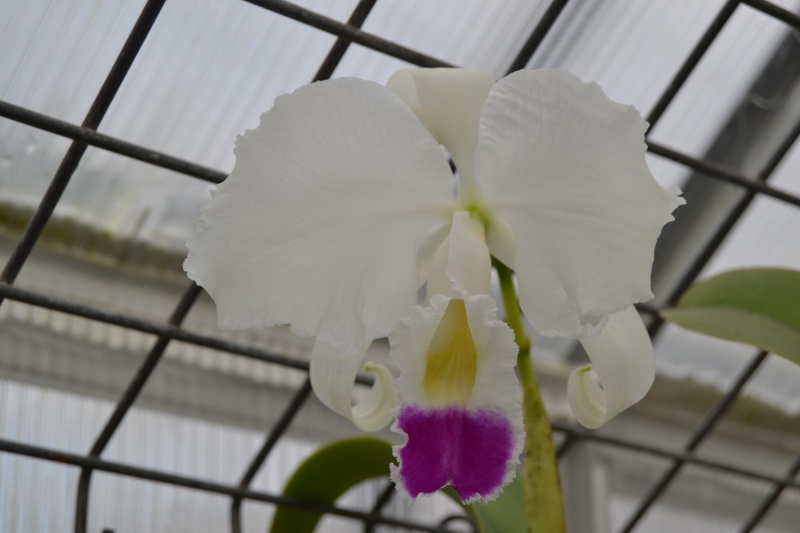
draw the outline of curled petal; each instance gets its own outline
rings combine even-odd
[[[235,168],[227,180],[217,188],[210,203],[203,209],[198,234],[188,242],[189,252],[184,268],[215,299],[221,327],[241,329],[288,323],[297,335],[316,336],[342,354],[356,354],[367,341],[388,334],[392,324],[416,302],[420,273],[428,269],[416,263],[425,239],[449,223],[456,206],[452,192],[452,175],[438,144],[406,105],[384,86],[360,80],[341,79],[308,85],[277,99],[274,108],[264,114],[259,127],[237,138]]]
[[[639,315],[635,308],[631,307],[610,317],[608,323],[600,335],[580,340],[593,364],[572,371],[568,381],[568,398],[570,406],[578,422],[589,428],[597,428],[644,397],[652,385],[655,374],[655,363],[651,341]]]
[[[397,71],[387,82],[387,87],[400,97],[416,114],[437,140],[447,149],[454,161],[459,172],[459,194],[462,200],[469,202],[475,198],[476,194],[473,165],[481,110],[494,81],[491,75],[483,71],[470,69],[434,68],[430,69],[413,69]]]
[[[577,337],[599,333],[608,315],[621,311],[633,303],[651,299],[650,278],[654,245],[663,225],[672,219],[671,212],[683,202],[676,189],[663,189],[653,178],[645,162],[645,122],[633,107],[611,102],[596,84],[586,84],[566,71],[544,70],[516,72],[495,84],[484,105],[474,168],[491,217],[507,225],[490,231],[488,240],[491,251],[516,271],[522,308],[539,334]]]
[[[524,438],[519,384],[514,370],[518,351],[511,328],[496,318],[496,303],[489,295],[469,296],[462,301],[439,295],[432,298],[430,308],[415,307],[410,316],[400,321],[390,334],[391,356],[402,372],[395,384],[402,405],[395,411],[398,420],[391,428],[405,436],[404,443],[394,449],[399,467],[393,468],[392,477],[400,488],[413,499],[422,494],[429,494],[450,483],[464,502],[493,500],[514,476]],[[462,339],[474,347],[476,367],[467,369],[473,379],[463,380],[464,369],[455,363],[448,369],[438,360],[432,362],[434,338],[454,308],[454,301],[465,313],[468,327],[450,328],[459,335],[469,334],[472,339]],[[431,375],[438,380],[456,379],[451,403],[441,400],[442,383],[431,382]],[[451,342],[453,350],[463,349],[464,342]]]
[[[491,257],[486,243],[484,227],[481,223],[471,218],[467,211],[458,211],[453,214],[451,230],[434,255],[427,283],[427,291],[428,299],[438,294],[460,298],[463,291],[470,294],[488,294],[491,280]]]
[[[311,384],[320,401],[333,411],[351,420],[359,429],[372,432],[381,430],[389,424],[393,417],[390,411],[399,405],[398,398],[392,386],[392,374],[385,366],[372,363],[365,364],[364,370],[374,372],[376,379],[367,396],[355,405],[351,405],[351,392],[363,358],[363,351],[360,357],[344,356],[337,353],[325,342],[317,341],[312,352],[310,371]]]

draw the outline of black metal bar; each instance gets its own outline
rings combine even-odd
[[[554,422],[553,429],[576,438],[600,442],[702,466],[751,478],[776,483],[782,483],[780,479],[769,475],[727,464],[695,457],[691,455],[647,445],[624,439],[609,437],[601,434]],[[8,298],[91,319],[106,318],[101,321],[148,333],[163,335],[170,333],[182,333],[179,329],[169,328],[157,323],[149,323],[153,328],[141,327],[137,319],[100,311],[90,307],[61,300],[56,301],[62,305],[53,305],[54,299],[45,297],[8,285],[0,284],[0,291]],[[171,335],[174,339],[242,355],[247,355],[257,359],[280,364],[287,362],[300,363],[285,365],[307,371],[307,365],[287,358],[286,362],[274,361],[271,357],[280,357],[268,352],[262,352],[258,349],[211,337],[197,336],[197,339],[191,336],[185,338],[180,335]],[[791,481],[785,485],[794,488],[800,488],[800,483]]]
[[[100,133],[93,129],[72,124],[4,101],[0,101],[0,116],[46,131],[122,155],[203,180],[214,183],[220,183],[227,177],[226,173],[187,161],[138,145]]]
[[[386,485],[383,491],[381,491],[372,507],[371,514],[380,515],[387,504],[389,503],[396,492],[394,483],[390,480]],[[376,525],[376,523],[367,521],[364,525],[363,533],[374,533]]]
[[[118,402],[115,410],[91,449],[90,454],[98,457],[106,446],[127,412],[134,402],[163,355],[170,340],[169,337],[159,338],[139,368],[133,380],[129,383],[128,387]],[[192,282],[185,291],[168,321],[169,325],[177,327],[181,324],[203,289]]]
[[[32,305],[70,314],[93,320],[163,337],[238,355],[303,371],[308,371],[308,362],[273,353],[254,346],[247,345],[211,336],[194,333],[171,325],[149,321],[128,315],[112,312],[54,297],[46,296],[0,282],[0,296]],[[369,385],[373,381],[359,378],[358,383]]]
[[[239,483],[239,488],[247,489],[279,439],[285,432],[311,392],[311,385],[308,378],[294,396],[280,418],[272,428],[264,444],[251,462]],[[240,533],[242,529],[241,522],[241,509],[242,499],[234,496],[231,508],[231,524],[233,533]]]
[[[89,452],[90,457],[99,457],[105,448],[138,396],[163,355],[171,339],[167,337],[160,337],[140,366],[136,374],[117,403],[113,412]],[[75,533],[85,533],[87,525],[88,501],[92,469],[84,468],[81,472],[78,485],[76,502]],[[202,290],[198,285],[192,283],[187,289],[173,312],[168,322],[170,325],[177,326],[181,324]]]
[[[753,8],[782,21],[792,26],[796,29],[800,29],[800,16],[792,12],[782,8],[770,2],[763,0],[742,0],[744,4],[746,4]]]
[[[575,437],[665,458],[681,460],[697,466],[775,484],[782,484],[794,490],[800,490],[800,482],[790,478],[782,478],[734,465],[695,456],[629,440],[609,436],[554,421],[552,430],[572,435]],[[98,458],[35,446],[4,439],[0,439],[0,451],[103,471],[118,473],[144,479],[204,490],[208,489],[194,483],[207,483],[202,481],[176,475],[177,482],[173,482],[171,474],[111,462]],[[222,489],[209,491],[282,505],[261,493],[230,486],[216,485]],[[317,504],[307,507],[289,504],[289,507],[302,508],[314,511],[318,510]],[[377,516],[379,523],[386,523],[381,518]],[[330,512],[323,509],[318,512]],[[254,493],[262,496],[253,497]],[[284,497],[274,496],[279,499]]]
[[[568,0],[552,0],[547,10],[507,70],[506,75],[524,68],[533,56],[540,45],[567,4]]]
[[[739,393],[747,382],[768,356],[767,352],[762,351],[754,357],[741,372],[732,385],[705,416],[698,427],[694,430],[689,440],[684,447],[684,452],[692,453],[712,430],[737,399]],[[672,465],[659,479],[639,504],[637,508],[625,523],[619,532],[630,533],[656,500],[670,484],[686,462],[681,459],[675,459]]]
[[[13,251],[0,277],[0,281],[13,283],[52,214],[87,148],[85,143],[75,141],[71,145],[62,161],[40,203],[28,224],[19,242]],[[104,116],[164,4],[165,0],[148,0],[88,112],[82,124],[85,128],[96,129]]]
[[[702,175],[712,178],[762,194],[787,203],[794,206],[800,207],[800,197],[781,191],[770,186],[761,181],[750,179],[729,167],[714,162],[698,159],[651,141],[647,141],[648,152],[680,164],[702,173]]]
[[[93,307],[41,295],[9,285],[0,283],[0,293],[10,299],[74,315],[160,336],[168,336],[172,339],[218,350],[300,370],[308,371],[308,363],[268,352],[258,348],[208,336],[191,333],[181,329],[120,314],[99,310]],[[618,445],[671,458],[678,458],[689,462],[701,464],[751,477],[772,481],[778,479],[752,472],[732,469],[723,464],[692,459],[680,454],[661,449],[643,447],[632,441],[614,440]],[[553,429],[580,438],[592,440],[609,441],[609,439],[597,433],[583,430],[554,422]],[[360,378],[356,381],[366,385],[372,384],[368,378]]]
[[[279,506],[335,515],[360,520],[368,520],[387,525],[434,533],[452,533],[443,529],[405,520],[373,515],[355,510],[300,500],[279,495],[245,489],[213,482],[105,460],[98,458],[12,441],[0,438],[0,451],[79,467],[83,469],[102,471],[145,480],[234,497],[274,504]]]
[[[243,0],[247,2],[310,26],[382,53],[421,67],[451,67],[454,65],[379,37],[304,8],[284,0]]]
[[[307,379],[292,399],[290,403],[280,419],[276,422],[264,444],[249,466],[247,470],[240,481],[239,486],[245,489],[251,483],[261,466],[281,436],[285,433],[294,417],[309,396],[312,390],[310,380]]]
[[[800,489],[800,482],[793,479],[780,478],[772,475],[735,465],[698,457],[691,453],[679,452],[656,446],[613,436],[554,421],[551,422],[553,431],[559,432],[572,436],[576,439],[582,439],[665,458],[680,461],[697,466],[775,484],[781,483],[792,489]]]
[[[559,460],[563,458],[563,457],[573,446],[575,444],[576,438],[573,434],[565,434],[564,440],[560,443],[556,450],[556,459]]]
[[[0,116],[40,129],[141,161],[213,183],[221,183],[228,175],[224,172],[203,166],[86,128],[6,102],[0,100]],[[720,164],[699,159],[652,141],[647,141],[649,153],[659,156],[701,172],[706,176],[757,192],[787,203],[800,207],[800,197],[785,192],[748,178],[731,168]],[[322,74],[329,74],[336,65],[331,63],[326,59],[316,76],[315,81],[323,79]],[[344,42],[340,48],[345,48],[348,43]],[[373,3],[377,0],[368,0]]]
[[[349,40],[340,37],[336,41],[328,53],[325,59],[313,79],[313,81],[319,81],[329,79],[341,61],[345,53],[351,44]],[[366,19],[377,1],[378,0],[361,0],[357,5],[347,22],[348,25],[355,28],[361,28]]]
[[[778,500],[786,486],[784,482],[780,481],[773,484],[768,493],[748,518],[745,522],[744,526],[740,529],[740,533],[747,533],[753,530],[767,514]],[[794,460],[790,466],[785,477],[793,480],[800,470],[800,454]]]
[[[681,88],[732,14],[741,0],[728,0],[681,67],[659,99],[647,118],[651,131]]]
[[[0,116],[34,127],[144,162],[174,171],[212,183],[220,183],[228,176],[224,172],[206,167],[160,152],[51,117],[4,101],[0,101]],[[769,196],[778,200],[800,207],[800,197],[790,194],[744,176],[730,167],[713,162],[699,159],[652,141],[647,141],[648,152],[693,169],[705,176]],[[322,78],[320,73],[331,72],[335,65],[329,64],[327,58],[314,80],[319,82]]]

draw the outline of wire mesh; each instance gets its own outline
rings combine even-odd
[[[103,451],[161,359],[169,342],[176,340],[307,372],[307,363],[249,345],[184,330],[180,325],[202,290],[191,283],[166,322],[151,321],[15,287],[14,283],[89,145],[216,184],[224,180],[225,173],[104,134],[96,131],[159,15],[165,0],[148,0],[81,126],[1,101],[0,116],[74,140],[0,276],[0,304],[8,299],[154,335],[158,337],[87,454],[76,454],[0,439],[0,451],[47,461],[55,461],[77,467],[81,472],[77,493],[74,532],[86,533],[92,472],[100,471],[226,495],[231,498],[231,532],[241,532],[241,502],[251,500],[348,517],[361,522],[365,531],[372,531],[377,523],[424,531],[448,531],[446,524],[460,520],[450,517],[437,526],[392,518],[380,514],[393,491],[390,485],[381,493],[370,513],[309,502],[251,490],[250,483],[309,395],[310,387],[308,379],[296,392],[237,485],[226,485],[102,460]],[[628,439],[610,437],[556,422],[553,430],[565,436],[557,452],[560,459],[569,455],[576,442],[589,441],[669,459],[672,464],[639,503],[620,531],[633,531],[685,465],[689,464],[767,483],[771,488],[743,523],[740,531],[750,531],[758,525],[786,489],[800,489],[795,477],[800,469],[800,455],[781,478],[741,466],[696,456],[695,451],[725,415],[745,385],[769,355],[762,351],[750,361],[692,432],[680,452]],[[757,195],[769,197],[800,208],[800,198],[772,187],[766,183],[800,133],[799,123],[781,144],[755,180],[719,163],[698,158],[648,140],[649,152],[747,192],[731,210],[723,224],[666,300],[671,304],[691,284]],[[255,5],[338,37],[312,81],[330,78],[351,42],[419,66],[452,66],[443,61],[359,29],[378,0],[360,0],[347,23],[342,23],[283,0],[244,0]],[[744,4],[799,30],[800,17],[765,0],[727,0],[662,94],[648,117],[651,127],[658,122],[734,12]],[[510,65],[509,72],[525,67],[562,13],[569,0],[554,0]],[[657,336],[662,324],[655,307],[642,305],[639,310],[653,318],[650,335]]]

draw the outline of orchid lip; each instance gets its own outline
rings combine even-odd
[[[464,502],[471,501],[496,492],[506,481],[508,461],[512,460],[515,447],[515,437],[513,425],[502,411],[493,409],[467,410],[457,406],[429,409],[414,405],[405,405],[398,411],[396,428],[407,435],[408,442],[395,451],[401,464],[394,472],[394,477],[412,498],[437,491],[449,483]]]
[[[400,465],[393,470],[393,478],[406,495],[413,499],[422,494],[430,494],[449,484],[454,488],[464,502],[491,501],[514,476],[523,440],[520,392],[514,367],[518,350],[511,329],[496,317],[497,306],[492,296],[481,294],[455,298],[439,295],[432,297],[429,307],[415,307],[409,317],[400,321],[390,335],[391,356],[400,370],[400,376],[395,382],[401,406],[394,410],[396,421],[392,428],[404,436],[404,444],[394,449]]]

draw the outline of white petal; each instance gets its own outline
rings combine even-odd
[[[484,227],[480,222],[472,219],[467,211],[458,211],[453,214],[453,220],[450,233],[434,255],[427,284],[427,299],[439,294],[459,298],[465,292],[471,294],[488,294],[491,281],[491,257],[486,243]]]
[[[505,222],[513,233],[515,252],[509,255],[507,242],[498,243],[494,232],[489,235],[490,250],[517,271],[522,309],[540,334],[575,337],[597,333],[608,314],[623,310],[633,303],[651,299],[650,276],[655,242],[664,224],[673,219],[671,212],[683,202],[676,189],[663,189],[653,178],[644,160],[646,124],[635,108],[611,102],[596,84],[586,84],[565,71],[519,71],[495,84],[483,108],[475,171],[491,217]]]
[[[478,138],[478,127],[482,107],[494,82],[493,76],[483,71],[468,69],[434,68],[432,69],[413,69],[397,71],[387,82],[387,87],[400,97],[415,112],[437,140],[448,150],[458,169],[460,182],[459,189],[460,198],[467,202],[472,201],[475,195],[473,166],[475,146]]]
[[[296,334],[317,337],[331,344],[339,353],[354,354],[367,341],[386,334],[398,317],[417,301],[417,291],[422,283],[417,272],[428,270],[416,263],[419,248],[427,235],[449,222],[456,205],[452,193],[452,175],[438,145],[407,106],[383,86],[362,80],[342,79],[312,84],[277,99],[274,108],[263,115],[260,126],[237,139],[235,168],[229,178],[216,189],[211,202],[203,209],[198,234],[188,242],[189,254],[184,266],[190,277],[206,288],[217,304],[220,326],[228,328],[247,328],[289,323]]]
[[[579,423],[589,428],[597,428],[644,397],[652,385],[655,374],[654,356],[651,341],[636,309],[632,306],[627,309],[610,317],[608,323],[600,335],[580,340],[593,364],[572,371],[568,381],[568,398],[572,411]]]
[[[354,406],[351,405],[351,392],[363,359],[363,351],[358,357],[346,356],[337,353],[325,342],[317,341],[312,354],[310,370],[311,384],[317,396],[327,407],[354,422],[357,427],[365,431],[380,431],[392,421],[393,415],[389,412],[398,405],[397,396],[392,386],[393,378],[390,371],[384,366],[368,362],[363,369],[375,373],[376,379],[367,396]]]

